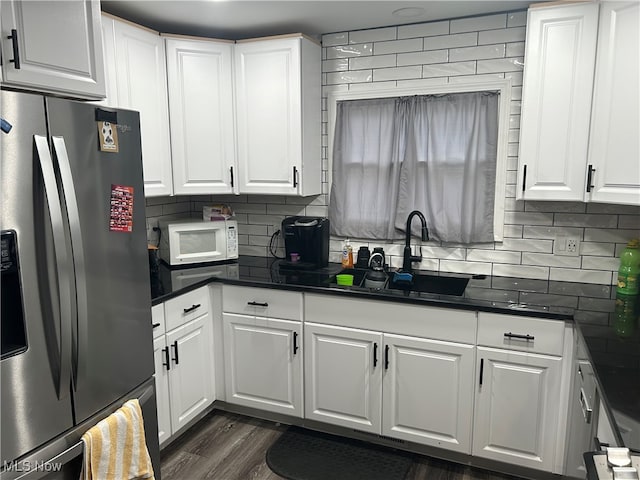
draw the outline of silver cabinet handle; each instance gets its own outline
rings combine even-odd
[[[63,216],[61,202],[54,171],[53,163],[46,137],[34,134],[34,140],[38,159],[44,183],[46,199],[51,220],[55,258],[56,272],[58,283],[60,318],[60,328],[59,351],[60,355],[59,374],[57,385],[58,398],[65,398],[69,393],[71,370],[72,319],[75,313],[73,298],[74,293],[71,261],[67,249]]]
[[[79,385],[85,374],[85,361],[87,357],[88,339],[88,297],[86,287],[86,275],[84,245],[81,230],[79,210],[74,187],[70,164],[64,139],[60,136],[53,136],[52,141],[60,172],[67,211],[71,236],[73,262],[75,273],[75,282],[77,309],[77,330],[71,334],[75,333],[73,355],[74,385]]]
[[[580,392],[580,402],[582,409],[583,415],[586,423],[589,424],[591,423],[593,411],[591,407],[589,407],[587,399],[583,389],[581,387]]]

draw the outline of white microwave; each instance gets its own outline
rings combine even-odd
[[[171,266],[186,265],[190,264],[219,262],[238,258],[238,245],[237,224],[236,220],[204,221],[187,219],[183,220],[163,221],[159,222],[160,232],[160,258]]]

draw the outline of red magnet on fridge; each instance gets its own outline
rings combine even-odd
[[[133,225],[133,199],[134,191],[133,187],[118,185],[111,185],[110,214],[109,230],[116,232],[131,232]]]

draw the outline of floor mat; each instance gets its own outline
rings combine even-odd
[[[289,427],[269,449],[266,454],[266,461],[271,470],[282,477],[293,480],[404,480],[413,462],[411,454],[363,442],[295,427]]]

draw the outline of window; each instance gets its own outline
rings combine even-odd
[[[489,88],[485,86],[465,87],[459,86],[449,87],[447,92],[413,94],[405,91],[369,92],[373,99],[361,92],[332,95],[329,99],[330,131],[335,134],[330,140],[331,193],[329,211],[333,233],[340,236],[384,240],[401,239],[408,212],[420,209],[427,218],[431,238],[439,241],[465,244],[498,241],[502,240],[506,146],[506,128],[508,120],[508,81],[501,81]],[[414,95],[399,96],[406,92]]]

